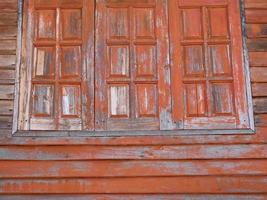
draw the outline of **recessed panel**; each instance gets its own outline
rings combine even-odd
[[[129,86],[127,85],[119,84],[117,85],[110,85],[109,88],[109,117],[118,118],[128,118],[129,116]]]
[[[56,11],[54,10],[38,10],[36,13],[37,16],[36,21],[36,38],[37,40],[40,39],[55,40],[56,32]]]
[[[205,75],[204,62],[204,56],[203,47],[200,45],[194,45],[192,46],[185,46],[184,49],[184,71],[186,76],[203,76]]]
[[[61,76],[63,77],[78,76],[80,75],[81,65],[81,50],[80,46],[63,46],[61,49],[61,56],[62,60],[61,65]]]
[[[79,116],[80,110],[80,90],[79,86],[62,86],[62,102],[61,104],[62,116]]]
[[[112,46],[108,47],[109,49],[109,56],[110,70],[109,68],[110,73],[110,77],[115,76],[120,77],[124,77],[129,76],[129,48],[128,46],[124,46],[120,45],[122,46]]]
[[[43,117],[47,117],[52,116],[53,111],[53,107],[54,99],[53,100],[54,94],[54,87],[51,85],[34,85],[33,92],[33,107],[32,112],[34,116],[39,117],[37,116]]]
[[[182,12],[182,19],[183,31],[183,35],[184,39],[199,39],[203,38],[202,23],[202,13],[200,8],[192,8],[190,9],[184,9],[180,12]]]
[[[34,77],[38,77],[49,78],[53,77],[55,72],[55,48],[53,47],[36,47],[34,50]]]
[[[206,93],[205,84],[186,84],[185,87],[186,111],[187,116],[190,117],[201,117],[206,115]]]
[[[228,45],[211,45],[209,46],[210,56],[210,62],[212,69],[213,74],[214,76],[227,75],[231,75],[231,66],[230,53],[230,49]]]
[[[213,83],[212,86],[213,105],[213,114],[216,115],[228,115],[233,113],[233,90],[232,83]]]
[[[155,22],[154,9],[152,8],[137,8],[134,10],[135,14],[135,37],[138,39],[149,39],[154,38],[155,34]]]
[[[158,96],[157,93],[157,86],[153,84],[138,84],[136,85],[137,101],[137,117],[156,117],[157,113]]]
[[[209,8],[209,37],[212,38],[229,38],[228,17],[227,9],[225,8]]]
[[[129,38],[129,23],[128,8],[108,8],[108,12],[107,17],[109,38],[112,39],[125,39]]]
[[[35,8],[39,8],[50,7],[48,8],[54,7],[54,9],[57,5],[57,1],[53,0],[35,0],[34,2]]]
[[[135,48],[135,53],[136,61],[135,59],[136,76],[139,77],[156,77],[156,66],[157,62],[156,57],[156,50],[155,46],[149,45],[137,45]]]
[[[62,32],[61,30],[62,39],[64,40],[77,39],[81,39],[82,35],[82,14],[81,9],[62,9],[61,12],[61,26]]]

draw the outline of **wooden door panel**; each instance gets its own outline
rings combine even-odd
[[[172,51],[173,67],[173,77],[172,81],[173,91],[173,116],[175,121],[184,121],[183,128],[196,128],[200,129],[211,128],[227,128],[248,127],[249,124],[247,112],[245,85],[244,79],[245,75],[242,54],[242,41],[239,2],[238,0],[231,1],[219,0],[214,1],[208,0],[192,1],[194,0],[171,0],[169,5],[171,42],[173,47]],[[183,104],[184,110],[180,109]],[[184,94],[179,91],[183,90]],[[181,74],[182,72],[183,76],[177,74]]]
[[[189,45],[183,47],[184,63],[184,72],[185,76],[189,77],[198,76],[205,76],[204,56],[204,49],[202,45]]]
[[[55,40],[56,36],[56,10],[52,9],[50,10],[38,10],[36,13],[36,39],[40,40],[42,39],[44,39],[49,40],[47,39]]]
[[[109,21],[107,26],[108,35],[108,39],[129,39],[129,10],[126,6],[126,8],[116,7],[109,7],[111,8],[107,8],[107,18]]]
[[[28,11],[24,26],[28,28],[23,37],[26,45],[26,49],[25,53],[27,62],[22,63],[22,71],[29,73],[22,78],[21,90],[26,92],[20,99],[21,108],[20,112],[25,114],[20,116],[20,129],[25,130],[69,130],[94,129],[93,125],[94,118],[93,111],[88,111],[88,109],[93,107],[94,101],[94,84],[89,84],[89,80],[94,79],[92,71],[93,67],[94,53],[92,50],[94,46],[94,1],[92,0],[28,0],[24,9]]]
[[[201,39],[203,38],[202,23],[202,10],[199,8],[186,8],[188,9],[183,9],[181,10],[182,14],[182,21],[183,33],[183,37],[185,40],[188,39]],[[195,20],[192,20],[193,19]]]
[[[62,9],[61,12],[61,32],[62,40],[66,40],[81,39],[82,35],[82,10],[80,9]]]
[[[75,77],[81,77],[81,46],[62,46],[61,49],[61,76],[62,78]]]
[[[154,39],[155,37],[155,19],[154,8],[134,8],[134,21],[135,27],[134,25],[135,34],[134,32],[135,38],[136,39]]]
[[[208,46],[209,54],[209,61],[210,61],[209,65],[211,66],[211,70],[212,76],[216,77],[221,76],[225,76],[232,77],[232,70],[230,54],[230,49],[231,49],[229,45],[221,44],[217,44],[219,45],[210,45]]]
[[[96,130],[147,130],[159,129],[159,93],[160,87],[164,86],[164,78],[168,79],[168,74],[159,74],[167,65],[162,64],[163,59],[168,59],[168,51],[163,44],[168,38],[167,24],[160,22],[166,19],[166,14],[164,9],[167,5],[165,1],[160,0],[156,1],[113,1],[97,0],[96,9],[97,14],[96,25],[96,62],[95,66],[96,70],[96,106],[95,110],[96,116]],[[163,28],[166,34],[162,33]]]
[[[109,69],[109,76],[107,76],[111,78],[114,77],[124,77],[126,78],[130,76],[130,62],[129,64],[130,58],[130,53],[129,46],[127,45],[117,45],[115,46],[109,46],[109,56],[108,58],[109,62],[109,66],[108,71]]]
[[[210,39],[228,39],[229,37],[229,26],[228,15],[228,11],[226,7],[217,7],[213,8],[208,8],[209,28],[209,34],[208,34]]]
[[[41,117],[51,117],[53,116],[54,98],[54,89],[53,85],[46,85],[36,84],[35,86],[34,84],[33,95],[33,109],[32,113],[34,116]]]
[[[39,47],[35,47],[34,51],[33,76],[36,77],[42,78],[46,78],[50,79],[54,77],[55,73],[56,55],[56,51],[54,46],[41,46]]]

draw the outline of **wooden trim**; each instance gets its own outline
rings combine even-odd
[[[16,65],[15,74],[16,72],[15,79],[14,100],[13,118],[12,129],[12,134],[14,134],[18,129],[18,125],[19,107],[19,101],[20,97],[19,93],[20,81],[20,73],[21,57],[22,41],[22,37],[23,27],[22,29],[23,21],[23,5],[24,1],[22,0],[18,0],[18,25],[17,40],[16,61]]]
[[[114,132],[107,131],[103,132],[84,131],[78,132],[72,131],[71,133],[67,131],[18,131],[18,127],[20,122],[19,117],[19,110],[22,110],[19,106],[20,92],[20,83],[21,73],[20,75],[22,46],[23,38],[22,39],[23,32],[22,28],[23,24],[23,8],[24,0],[18,0],[19,9],[18,12],[18,27],[17,50],[16,77],[15,82],[15,98],[13,120],[12,134],[15,136],[50,136],[50,135],[62,137],[75,136],[75,137],[80,136],[98,137],[109,136],[130,136],[137,135],[135,136],[144,135],[162,135],[166,136],[181,135],[198,135],[202,134],[204,135],[213,134],[217,135],[218,134],[251,134],[255,132],[254,118],[253,111],[252,96],[250,80],[249,63],[248,51],[246,41],[247,43],[247,34],[245,17],[245,13],[244,0],[240,0],[241,10],[242,29],[243,43],[243,49],[244,63],[246,90],[246,94],[248,101],[248,106],[249,120],[250,128],[243,130],[238,129],[236,130],[184,130],[170,131],[132,131],[122,132],[118,131]],[[88,83],[94,81],[89,78]],[[180,124],[178,122],[177,126]],[[90,122],[87,123],[90,124]]]
[[[250,134],[254,134],[255,132],[254,130],[250,129],[245,129],[217,130],[204,130],[188,129],[186,130],[170,130],[165,131],[159,130],[151,130],[129,131],[18,131],[13,135],[15,136],[36,137],[109,137],[116,136],[114,137],[123,136],[171,136],[188,135],[186,136],[195,135],[222,135],[243,134],[243,135]]]
[[[253,100],[252,94],[251,79],[251,75],[249,67],[249,53],[247,44],[248,40],[247,33],[246,16],[245,9],[245,0],[240,0],[240,4],[241,22],[242,33],[243,51],[243,56],[244,62],[243,60],[244,66],[245,76],[246,88],[248,107],[248,113],[250,128],[255,131],[255,125],[254,116],[253,105],[252,98]]]
[[[65,132],[59,137],[60,132],[50,132],[50,136],[46,136],[38,135],[37,137],[31,136],[22,136],[18,133],[12,137],[7,137],[7,132],[1,131],[0,133],[4,132],[0,138],[0,146],[12,145],[25,146],[55,145],[80,145],[78,146],[89,145],[123,146],[134,145],[176,145],[189,144],[193,145],[200,144],[241,144],[267,144],[267,127],[263,127],[261,128],[257,128],[256,134],[248,134],[246,135],[242,134],[220,135],[222,134],[214,135],[180,135],[170,136],[166,135],[148,136],[121,136],[117,137],[113,136],[93,137],[84,134],[83,137],[78,137],[76,132]]]

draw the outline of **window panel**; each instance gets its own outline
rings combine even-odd
[[[157,89],[156,85],[152,84],[138,84],[137,86],[136,84],[137,106],[138,111],[137,113],[137,117],[143,118],[144,117],[156,117],[157,113],[158,104],[157,93]]]
[[[36,47],[34,51],[34,76],[37,77],[51,78],[52,77],[55,75],[55,48],[53,47]]]
[[[119,117],[128,118],[129,116],[129,86],[127,85],[111,85],[109,90],[109,112],[110,117]]]
[[[53,103],[54,91],[54,87],[51,85],[34,85],[33,96],[33,115],[41,117],[47,117],[52,116],[53,110]]]
[[[80,9],[62,9],[61,13],[62,21],[61,19],[62,32],[61,32],[63,41],[64,40],[75,39],[81,39],[82,33],[82,13]]]
[[[122,46],[113,46],[109,47],[109,51],[110,69],[109,67],[110,72],[110,76],[128,77],[129,75],[129,65],[130,55],[129,48],[130,47],[121,45]]]
[[[64,117],[69,116],[78,117],[80,113],[80,90],[79,86],[62,86],[62,116]]]
[[[135,38],[138,39],[153,39],[155,35],[155,31],[154,10],[151,8],[135,8],[134,13],[135,11]]]
[[[200,8],[192,8],[188,9],[182,9],[181,13],[182,13],[183,34],[183,38],[186,39],[199,39],[203,38],[202,29],[202,13]],[[193,19],[195,20],[192,20]]]
[[[155,46],[149,45],[137,45],[135,48],[135,55],[136,59],[135,62],[136,76],[139,77],[157,77],[156,74],[156,50]]]
[[[209,37],[212,38],[227,38],[229,37],[228,26],[228,17],[227,8],[209,8]]]
[[[184,49],[184,66],[185,74],[189,76],[203,76],[204,74],[204,56],[203,47],[200,45],[195,45],[193,46],[185,46]]]
[[[108,13],[107,17],[108,23],[108,27],[109,39],[125,39],[129,38],[129,30],[128,25],[129,27],[128,9],[126,8],[108,8]]]
[[[62,66],[61,71],[61,75],[62,77],[75,76],[80,76],[81,64],[81,50],[80,46],[63,46],[61,49],[61,64]]]
[[[220,45],[210,45],[209,47],[210,55],[209,53],[210,64],[212,68],[212,72],[214,76],[226,75],[231,76],[232,72],[231,71],[231,67],[230,50],[229,45],[224,45],[218,44]]]

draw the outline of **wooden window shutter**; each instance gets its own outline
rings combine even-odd
[[[24,7],[25,13],[24,18],[23,55],[24,59],[21,66],[20,111],[20,129],[25,130],[70,130],[93,129],[94,117],[94,112],[89,110],[93,107],[93,91],[94,91],[92,71],[94,52],[92,51],[94,42],[94,13],[94,0],[77,0],[73,1],[65,0],[27,0]]]
[[[243,61],[243,52],[239,0],[169,0],[170,22],[170,28],[172,51],[172,81],[173,113],[174,121],[180,123],[180,128],[189,129],[222,129],[249,128],[248,109],[247,102],[245,76]]]
[[[116,1],[96,0],[96,74],[95,109],[96,122],[95,126],[96,130],[152,130],[165,129],[168,125],[171,116],[170,112],[171,100],[168,61],[169,54],[168,43],[168,34],[167,1],[163,0],[131,1],[133,0]]]

